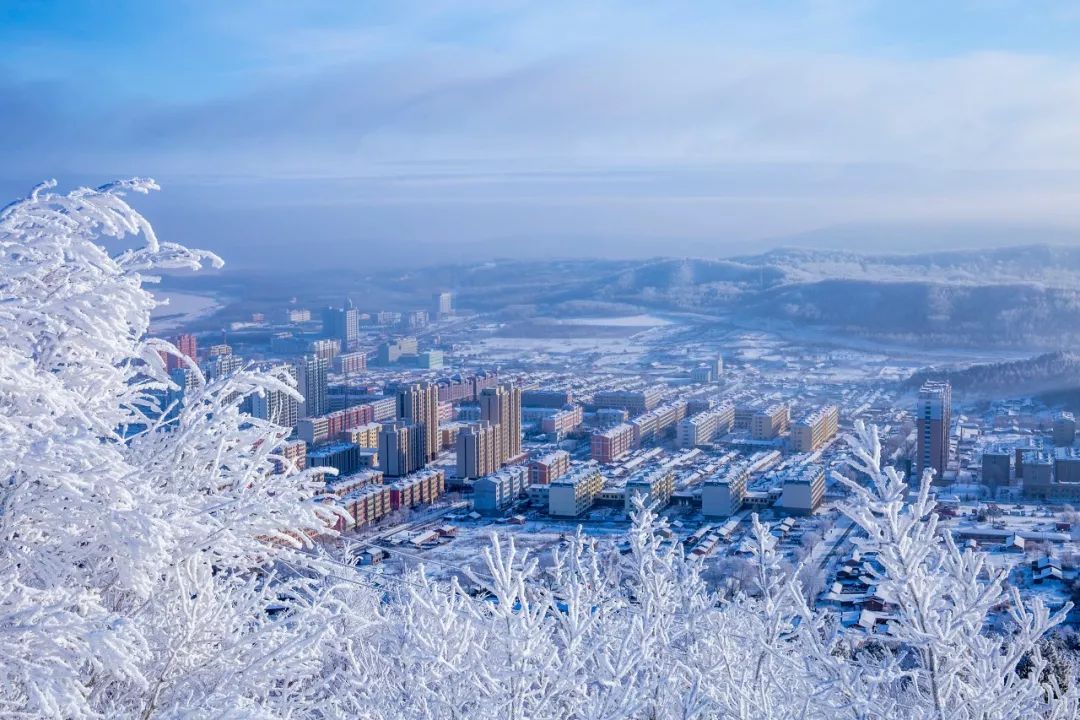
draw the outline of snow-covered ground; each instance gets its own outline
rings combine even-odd
[[[211,296],[171,291],[151,290],[154,297],[160,304],[151,311],[151,332],[157,332],[178,329],[196,320],[207,317],[220,308],[221,304],[217,298]]]

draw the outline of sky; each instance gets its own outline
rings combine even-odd
[[[67,188],[135,175],[155,177],[164,191],[136,203],[167,239],[219,251],[234,268],[389,266],[507,257],[688,255],[714,257],[794,245],[901,251],[1036,242],[1080,241],[1080,4],[1027,0],[740,2],[442,2],[150,2],[25,2],[0,5],[0,194],[12,199],[47,177]]]

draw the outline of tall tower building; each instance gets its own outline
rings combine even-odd
[[[378,451],[379,461],[384,474],[389,477],[402,477],[418,470],[422,465],[421,459],[420,434],[417,426],[400,421],[384,422],[378,436]]]
[[[399,389],[397,397],[397,416],[403,420],[418,426],[420,436],[419,443],[421,450],[421,465],[429,463],[437,456],[440,446],[438,411],[438,386],[433,383],[424,382],[411,384]]]
[[[509,383],[502,383],[495,387],[483,389],[479,397],[481,422],[485,422],[499,426],[500,442],[500,450],[499,465],[503,464],[509,459],[522,455],[521,410],[521,389]]]
[[[916,411],[917,443],[916,472],[921,476],[924,470],[929,468],[935,470],[935,480],[940,480],[948,464],[950,448],[951,402],[951,384],[947,381],[931,381],[925,382],[919,392]]]
[[[457,477],[462,478],[478,478],[496,471],[500,466],[499,455],[500,426],[486,423],[474,423],[459,431],[456,442],[457,462]]]
[[[359,312],[354,306],[350,298],[347,298],[341,309],[328,307],[323,310],[323,333],[327,338],[340,340],[342,350],[354,349],[357,344],[359,337]]]
[[[299,418],[299,403],[292,395],[280,390],[267,390],[262,394],[253,394],[252,399],[252,415],[269,421],[285,427],[295,427]],[[296,366],[285,366],[285,370],[296,382],[298,374]]]
[[[197,350],[197,341],[195,336],[191,334],[182,334],[175,337],[171,340],[173,344],[183,355],[188,357],[192,362],[196,362]],[[165,355],[166,367],[168,371],[187,367],[182,358],[172,355]]]
[[[298,390],[304,397],[304,402],[299,414],[303,417],[315,417],[326,414],[329,410],[327,373],[329,365],[328,359],[310,355],[306,355],[296,364]]]
[[[440,292],[433,294],[432,302],[432,317],[436,320],[452,314],[452,295],[448,292]]]

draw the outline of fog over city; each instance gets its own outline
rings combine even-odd
[[[1080,65],[1074,40],[1080,30],[1080,14],[1071,3],[954,3],[822,2],[798,3],[384,3],[206,3],[10,4],[0,12],[0,190],[10,197],[42,178],[57,177],[65,188],[129,175],[154,176],[166,189],[145,204],[165,236],[218,251],[233,268],[273,269],[303,242],[305,263],[329,268],[343,262],[396,266],[479,258],[724,256],[788,245],[885,251],[1075,242],[1080,238],[1080,140],[1072,126],[1080,110]]]

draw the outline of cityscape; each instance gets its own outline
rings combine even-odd
[[[618,341],[599,341],[596,351],[582,352],[577,339],[548,330],[527,349],[514,350],[523,337],[503,338],[489,316],[456,306],[452,291],[437,291],[425,308],[360,308],[348,297],[336,307],[302,307],[298,301],[262,309],[225,332],[182,333],[171,338],[183,356],[167,357],[176,388],[165,402],[178,404],[198,371],[211,381],[246,367],[279,368],[292,380],[301,398],[280,391],[248,397],[242,410],[290,430],[279,449],[281,470],[333,468],[323,476],[325,501],[344,511],[323,541],[345,553],[372,583],[388,586],[423,565],[436,577],[466,579],[480,565],[489,534],[510,535],[545,561],[577,527],[622,549],[637,495],[671,522],[670,541],[703,563],[705,577],[727,593],[747,574],[753,513],[770,522],[788,568],[799,568],[818,606],[835,609],[851,632],[887,633],[891,606],[860,569],[859,531],[839,509],[851,493],[833,474],[857,480],[843,437],[859,422],[879,426],[889,463],[909,478],[931,471],[942,522],[958,543],[983,549],[1025,595],[1039,594],[1052,609],[1078,598],[1080,456],[1073,414],[1029,398],[966,401],[953,392],[947,373],[914,386],[905,380],[918,366],[873,367],[849,349],[780,352],[758,333],[695,325],[677,316],[565,318],[571,327],[629,327]],[[861,373],[837,369],[861,365]]]
[[[0,4],[0,720],[1080,720],[1080,11],[1067,0],[970,2],[794,0],[758,3],[623,0],[259,1],[32,0]]]

